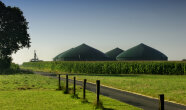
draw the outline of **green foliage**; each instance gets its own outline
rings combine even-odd
[[[12,53],[16,53],[19,49],[26,47],[30,47],[30,37],[28,33],[27,32],[28,27],[28,23],[23,15],[23,13],[20,9],[16,7],[12,7],[4,5],[0,0],[0,70],[9,68],[11,63],[11,55]]]
[[[0,58],[0,73],[2,71],[10,68],[11,62],[12,59],[10,57],[6,57],[4,58]]]
[[[0,59],[0,65],[1,66],[2,65],[3,65],[2,67],[0,67],[0,73],[1,74],[14,74],[20,72],[21,72],[19,66],[19,65],[12,63],[7,66],[8,65],[5,65],[5,66],[3,64],[5,64],[4,62],[2,63]],[[8,63],[10,62],[5,62]],[[10,66],[9,67],[9,65],[10,65]],[[6,66],[6,68],[5,67]]]
[[[6,6],[2,3],[0,3],[0,7],[2,8],[0,11],[0,46],[1,54],[7,56],[7,55],[11,55],[14,51],[15,52],[21,48],[26,47],[30,47],[30,38],[28,33],[27,32],[28,27],[28,23],[23,15],[23,13],[19,8],[15,7]]]
[[[47,71],[61,73],[84,73],[91,74],[89,73],[98,74],[157,74],[178,75],[182,75],[186,74],[186,62],[177,62],[157,61],[130,61],[126,62],[104,61],[91,61],[87,62],[75,61],[62,61],[64,62],[59,61],[57,62],[31,62],[25,63],[21,66],[24,68],[38,70],[43,71]]]

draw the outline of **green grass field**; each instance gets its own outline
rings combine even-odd
[[[101,84],[112,87],[130,91],[153,97],[158,98],[158,94],[165,94],[165,99],[171,101],[173,101],[184,104],[186,105],[186,75],[114,75],[116,76],[108,75],[103,75],[99,76],[93,75],[92,76],[88,75],[78,75],[77,78],[79,80],[87,79],[88,82],[92,82],[95,83],[97,79],[101,81]]]
[[[160,98],[157,96],[160,94],[165,94],[165,99],[171,101],[172,101],[186,105],[186,75],[159,75],[135,74],[92,74],[83,74],[81,75],[77,75],[77,79],[81,80],[86,79],[90,82],[95,83],[97,79],[98,80],[101,80],[101,84],[112,87],[120,89],[138,93],[156,98]],[[33,68],[29,68],[34,71],[35,69]],[[39,71],[43,71],[42,69],[38,69]]]
[[[87,91],[87,98],[89,103],[83,103],[82,104],[81,99],[73,99],[70,94],[63,94],[62,90],[61,92],[56,90],[57,86],[57,79],[54,79],[34,74],[15,74],[13,75],[0,75],[0,110],[90,110],[94,109],[93,103],[95,102],[96,94],[91,92]],[[132,106],[107,97],[101,96],[101,98],[104,107],[110,110],[139,110],[141,109]],[[80,98],[82,97],[82,90],[78,89],[77,93]]]

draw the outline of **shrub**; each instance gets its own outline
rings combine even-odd
[[[9,57],[4,57],[6,58],[0,58],[0,71],[2,71],[6,69],[9,69],[11,64],[11,60],[13,60]]]
[[[1,68],[0,70],[0,74],[10,74],[19,73],[20,71],[19,65],[12,63],[11,63],[9,68]],[[1,65],[2,65],[2,64],[1,63]]]

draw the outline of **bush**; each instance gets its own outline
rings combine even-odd
[[[11,63],[12,59],[10,57],[6,57],[2,59],[0,59],[0,71],[2,71],[10,68]]]
[[[0,74],[13,74],[21,72],[20,71],[19,65],[12,63],[11,63],[9,68],[3,69],[5,68],[1,69],[0,70]]]

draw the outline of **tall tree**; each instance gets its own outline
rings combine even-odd
[[[25,47],[29,48],[30,46],[30,37],[27,31],[28,29],[28,23],[23,15],[23,12],[17,7],[13,7],[7,6],[3,3],[0,0],[0,60],[6,59],[10,59],[12,53],[16,53],[19,49],[21,49]]]

